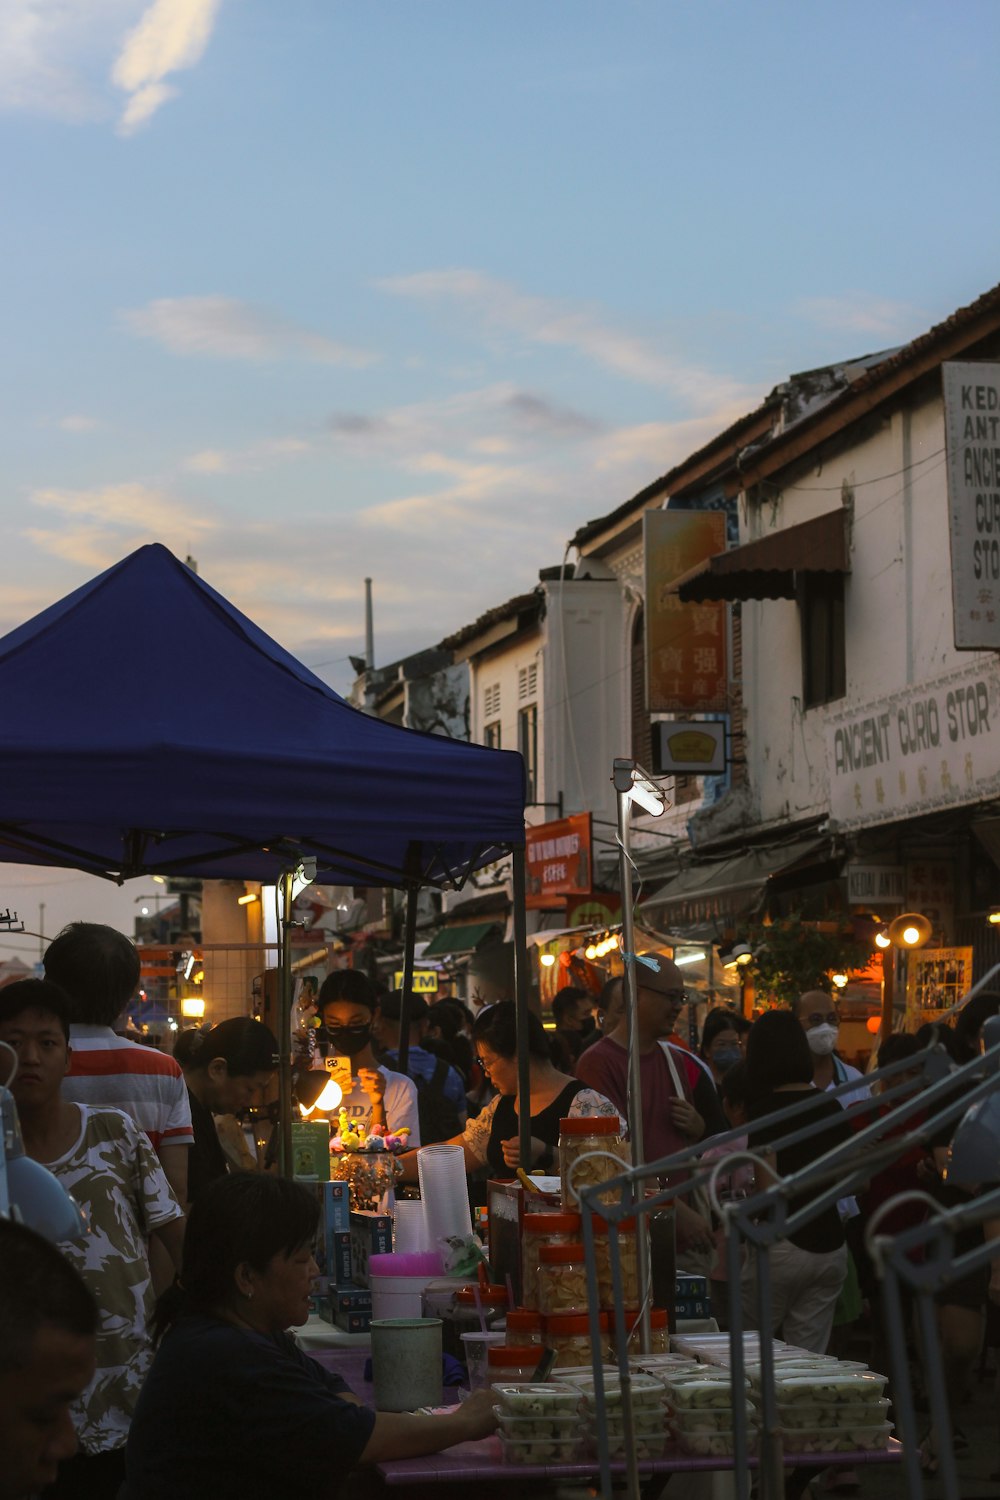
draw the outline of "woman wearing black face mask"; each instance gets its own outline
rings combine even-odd
[[[320,1047],[324,1054],[349,1058],[351,1066],[352,1089],[344,1095],[341,1107],[346,1110],[352,1126],[362,1127],[367,1134],[375,1126],[386,1132],[396,1132],[405,1127],[410,1130],[409,1145],[420,1146],[420,1140],[416,1086],[407,1076],[378,1065],[372,1046],[372,1022],[378,999],[373,985],[359,970],[339,970],[328,976],[319,991],[318,1010],[322,1024],[319,1030]]]

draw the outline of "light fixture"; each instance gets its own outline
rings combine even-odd
[[[244,906],[251,904],[258,901],[259,897],[257,893],[246,893],[237,898],[237,904]]]
[[[725,968],[733,968],[742,967],[750,963],[753,957],[752,948],[744,941],[737,941],[732,946],[727,954],[720,951],[720,957]]]
[[[155,874],[150,877],[154,883],[161,884],[167,884],[167,877]]]
[[[206,1003],[204,997],[189,997],[181,1000],[180,1007],[182,1016],[191,1019],[203,1019],[206,1007]]]
[[[837,988],[842,989],[848,984],[848,974],[842,971],[831,974],[831,978],[832,982]]]
[[[994,907],[988,914],[987,920],[992,925],[1000,925],[1000,907]]]
[[[307,1118],[316,1111],[327,1113],[339,1107],[343,1098],[343,1090],[333,1077],[324,1071],[314,1069],[299,1075],[295,1085],[296,1095],[302,1117]]]
[[[190,980],[195,968],[196,961],[194,953],[190,951],[183,951],[177,966],[177,971],[185,981]]]
[[[661,788],[641,774],[638,770],[633,770],[633,780],[628,796],[631,802],[638,805],[651,816],[660,817],[665,810],[665,797]]]
[[[876,1014],[868,1017],[866,1024],[866,1028],[869,1033],[873,1035],[877,1035],[881,1028],[882,1024],[882,1020],[881,1016]]]
[[[889,938],[894,945],[904,949],[913,949],[923,946],[932,935],[932,925],[927,917],[919,913],[904,913],[894,919],[890,924],[888,930]]]
[[[196,985],[201,985],[204,981],[204,968],[200,969],[196,969],[192,977],[192,982]]]
[[[588,960],[593,961],[598,955],[598,948],[596,944],[591,943],[584,949],[584,957]]]
[[[302,859],[292,875],[291,899],[293,900],[315,880],[317,871],[317,857],[307,857]]]
[[[674,962],[677,967],[681,967],[706,960],[706,953],[703,951],[699,951],[680,957],[675,957]]]
[[[554,966],[556,962],[556,955],[548,952],[544,952],[539,955],[539,961],[541,965],[548,968]]]
[[[887,928],[883,927],[875,934],[874,939],[875,945],[882,950],[888,949],[891,945],[891,940]]]

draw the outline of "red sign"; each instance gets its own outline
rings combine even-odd
[[[530,908],[551,906],[562,907],[564,896],[588,893],[591,888],[591,813],[584,813],[526,829],[526,905]]]
[[[650,510],[644,513],[646,605],[647,706],[648,712],[719,712],[728,709],[726,603],[722,602],[685,603],[667,589],[679,576],[726,548],[726,518],[721,511]]]

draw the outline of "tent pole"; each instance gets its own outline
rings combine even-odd
[[[530,1056],[528,1046],[527,1020],[529,1009],[529,966],[526,927],[526,887],[525,852],[523,846],[511,849],[515,997],[518,1049],[518,1076],[520,1164],[526,1172],[531,1168]]]
[[[284,1177],[293,1176],[292,1134],[291,1018],[292,1014],[291,923],[293,871],[287,869],[280,878],[281,938],[279,950],[279,999],[277,1037],[278,1045],[279,1101],[279,1170]]]
[[[400,1073],[407,1074],[410,1034],[418,893],[418,887],[407,887],[406,896],[402,984],[400,1011],[398,1057],[396,1065]]]

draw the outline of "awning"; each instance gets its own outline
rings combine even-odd
[[[760,847],[714,862],[702,861],[682,871],[641,904],[643,913],[653,913],[658,923],[670,930],[717,922],[736,921],[749,917],[758,909],[768,883],[816,867],[815,879],[832,878],[843,859],[832,855],[830,839],[813,837],[776,846]],[[832,872],[822,867],[834,865]]]
[[[849,569],[848,514],[843,507],[810,520],[779,530],[768,536],[715,555],[677,577],[668,588],[684,602],[789,598],[796,597],[796,575],[804,573],[848,573]]]
[[[421,957],[426,959],[448,955],[469,953],[475,951],[489,935],[498,932],[499,923],[491,922],[451,927],[440,930],[428,943]]]

